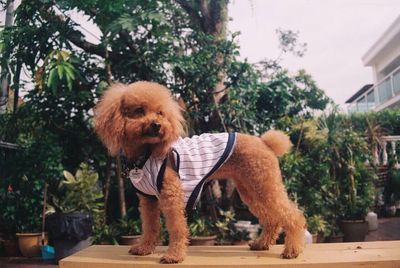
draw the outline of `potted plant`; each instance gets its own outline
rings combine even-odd
[[[196,246],[205,245],[215,245],[216,240],[217,236],[214,234],[213,230],[214,226],[212,225],[210,220],[209,220],[204,217],[197,217],[193,219],[193,221],[189,224],[190,238],[190,245]]]
[[[325,236],[325,235],[327,227],[327,223],[323,218],[322,216],[317,214],[310,217],[307,217],[307,228],[310,233],[311,233],[312,237],[312,242],[315,243],[316,243],[322,240],[318,237]]]
[[[76,172],[75,176],[64,170],[64,178],[60,183],[57,190],[50,195],[51,209],[54,213],[48,216],[46,220],[46,225],[55,248],[55,259],[57,260],[70,255],[90,245],[90,237],[92,233],[94,218],[99,218],[101,213],[102,204],[101,199],[103,195],[98,183],[98,174],[90,169],[87,164],[82,163]]]
[[[344,121],[340,125],[340,120],[333,115],[328,120],[331,121],[328,139],[331,146],[330,151],[332,157],[330,163],[330,171],[333,182],[332,192],[336,200],[331,205],[331,209],[335,212],[340,228],[344,235],[344,242],[348,242],[363,241],[368,230],[368,225],[365,219],[366,215],[373,203],[375,194],[374,193],[373,181],[377,178],[376,173],[372,167],[366,165],[366,160],[370,158],[367,143],[363,137],[349,127],[344,127]],[[337,122],[332,122],[335,118]]]
[[[219,242],[222,244],[226,244],[241,245],[247,244],[250,239],[250,234],[248,230],[240,230],[236,227],[235,222],[236,222],[235,218],[235,214],[232,210],[224,211],[220,210],[219,212],[220,216],[220,220],[217,221],[215,225],[217,229]]]
[[[108,224],[96,225],[93,231],[92,240],[92,244],[101,245],[118,245],[118,241],[117,239],[119,236],[119,231],[115,223],[111,223],[113,224]]]
[[[139,240],[141,236],[141,221],[138,219],[130,219],[127,217],[125,217],[119,220],[118,227],[120,234],[121,232],[120,240],[120,244],[123,245],[129,245],[136,244]]]
[[[24,257],[40,257],[40,249],[42,242],[40,230],[41,230],[41,219],[42,201],[44,182],[40,180],[37,180],[24,176],[19,180],[15,180],[14,184],[8,183],[8,186],[0,188],[0,214],[6,224],[7,234],[6,240],[2,243],[7,247],[8,254],[15,254],[15,238],[17,239],[18,247]],[[47,243],[47,235],[44,242]]]

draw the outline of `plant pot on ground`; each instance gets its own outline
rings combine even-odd
[[[208,245],[206,246],[215,245],[217,236],[215,235],[213,231],[214,227],[209,220],[203,217],[204,218],[196,218],[189,224],[190,238],[190,245],[197,246],[201,246]]]
[[[321,241],[321,237],[324,237],[327,231],[327,223],[323,218],[321,215],[317,214],[309,217],[307,217],[307,228],[310,233],[311,233],[312,237],[312,241],[313,243],[317,243]]]
[[[16,234],[18,241],[18,245],[19,249],[24,257],[28,257],[28,258],[41,256],[42,237],[42,233],[16,233]],[[45,236],[44,244],[46,245],[48,241],[47,234]]]
[[[340,226],[341,224],[341,229],[344,235],[343,241],[346,242],[357,242],[364,241],[365,237],[368,232],[368,225],[367,221],[363,220],[342,220]]]
[[[325,238],[325,242],[330,243],[339,243],[343,242],[343,239],[344,235],[339,233],[337,234],[332,234],[329,236]]]
[[[0,213],[2,220],[2,226],[4,234],[4,239],[9,240],[6,243],[10,250],[9,254],[15,255],[14,240],[17,244],[17,245],[22,247],[20,250],[25,257],[33,257],[40,256],[41,236],[40,232],[37,239],[33,234],[41,231],[41,228],[44,181],[32,177],[22,176],[19,178],[14,178],[10,181],[0,179]],[[24,246],[26,240],[31,240],[27,246],[27,247]],[[18,238],[14,237],[16,233],[19,233]]]
[[[130,219],[126,217],[120,220],[117,227],[118,228],[120,233],[121,233],[120,240],[120,244],[123,245],[132,245],[138,243],[140,239],[141,235],[141,221],[139,220]]]
[[[50,198],[50,202],[55,213],[47,217],[46,222],[47,229],[51,239],[54,243],[55,251],[55,259],[57,261],[91,245],[90,237],[92,234],[93,225],[96,218],[100,218],[101,208],[103,204],[100,200],[103,196],[101,190],[98,186],[98,174],[93,171],[85,164],[81,164],[74,177],[70,172],[64,171],[64,180],[61,181],[57,191],[51,193]]]

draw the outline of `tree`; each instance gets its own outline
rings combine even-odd
[[[106,86],[113,80],[128,83],[140,80],[152,80],[168,86],[185,106],[190,134],[213,131],[237,131],[258,133],[272,126],[279,117],[301,113],[311,108],[322,109],[326,97],[305,72],[291,78],[283,69],[267,79],[261,67],[238,59],[239,49],[235,40],[237,34],[226,33],[227,0],[214,1],[166,0],[147,1],[143,0],[118,0],[114,1],[98,0],[34,0],[22,2],[16,11],[15,26],[2,32],[4,51],[10,55],[11,87],[17,93],[20,69],[26,71],[32,79],[32,83],[20,84],[28,93],[25,97],[25,104],[17,109],[15,115],[3,117],[7,129],[2,130],[2,139],[17,143],[25,132],[34,140],[47,140],[61,151],[58,159],[65,170],[76,170],[81,162],[89,162],[95,166],[104,184],[109,185],[107,178],[116,176],[111,171],[111,165],[93,132],[91,124],[92,108]],[[68,15],[73,10],[86,16],[102,31],[97,44],[86,40],[82,26]],[[52,169],[53,176],[63,178],[56,169]],[[111,192],[116,185],[111,182]]]

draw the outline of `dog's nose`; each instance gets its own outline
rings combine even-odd
[[[160,129],[161,128],[161,124],[160,124],[156,122],[152,122],[151,125],[152,130],[157,133]]]

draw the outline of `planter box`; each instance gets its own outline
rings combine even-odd
[[[120,244],[123,245],[132,245],[138,243],[141,237],[141,235],[127,235],[125,236],[121,236],[121,240]]]
[[[42,238],[41,233],[17,233],[16,235],[18,239],[18,245],[19,249],[24,257],[29,257],[27,258],[36,257],[40,257],[41,255]],[[46,245],[48,241],[47,234],[45,236],[44,244]]]
[[[217,236],[215,234],[214,236],[196,237],[190,237],[190,245],[195,246],[208,246],[215,245]]]
[[[368,222],[364,220],[359,220],[353,221],[347,220],[343,220],[341,221],[341,225],[340,227],[344,235],[343,241],[346,242],[357,242],[364,241],[365,237],[368,232]]]

